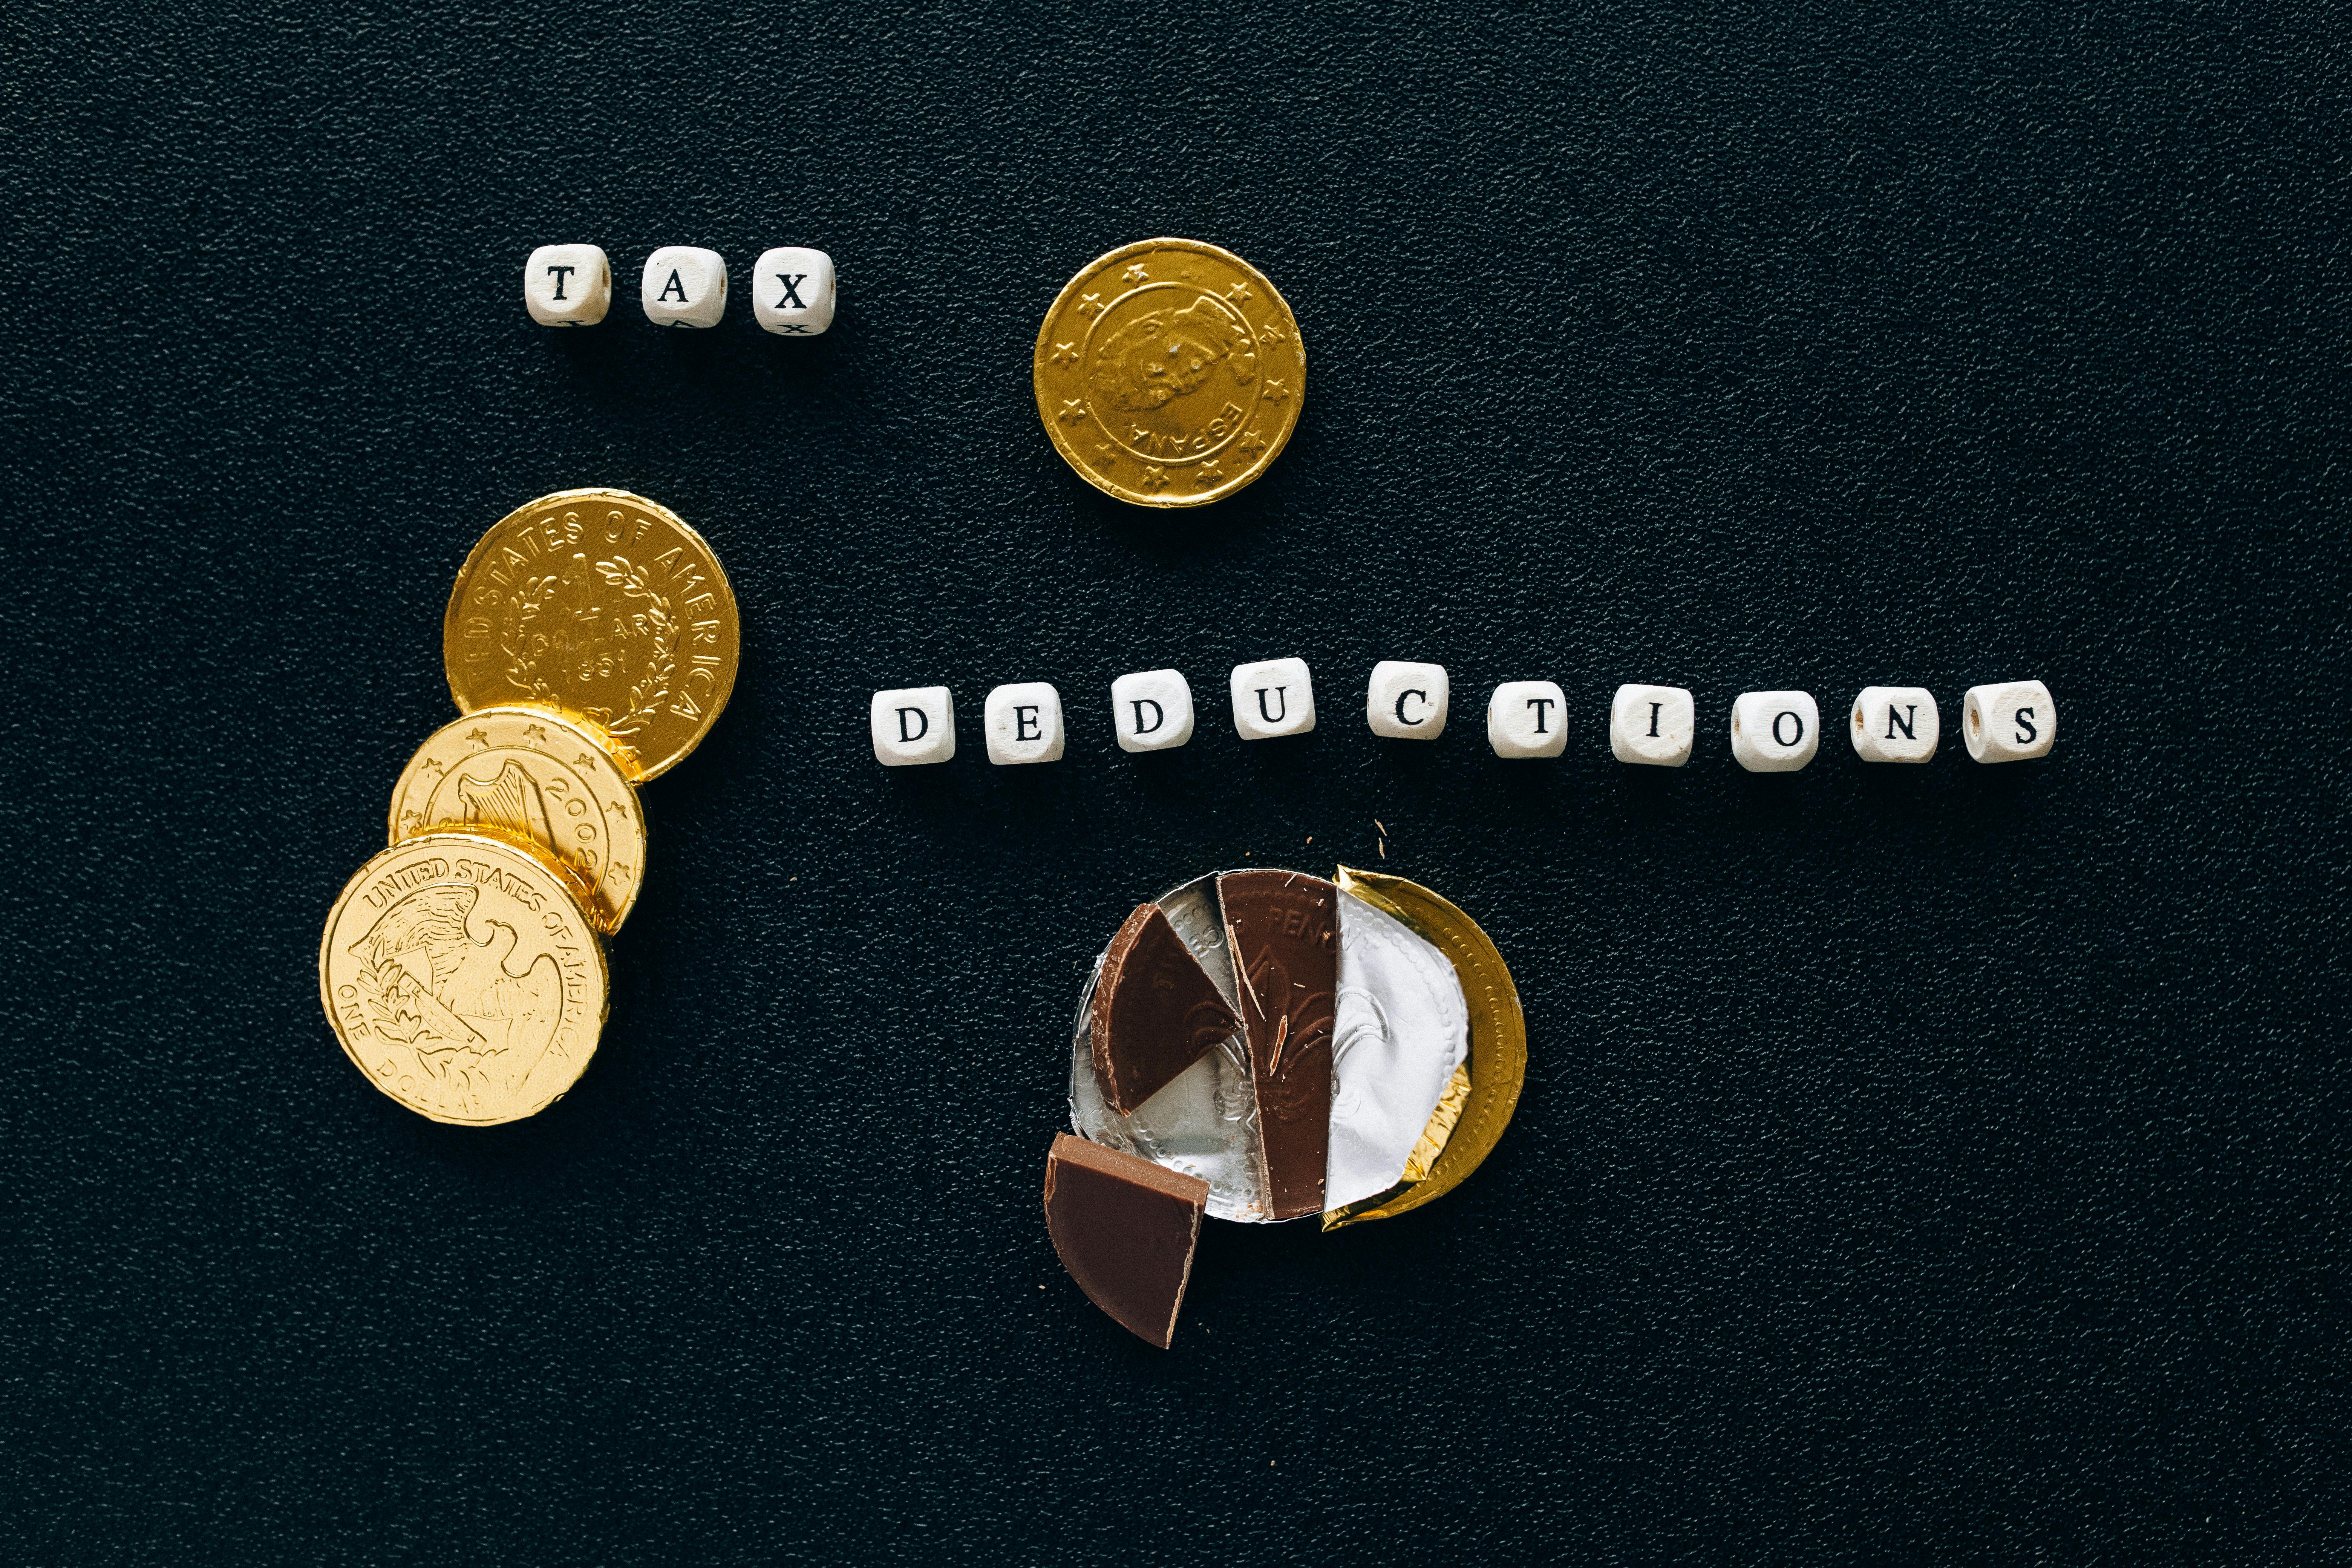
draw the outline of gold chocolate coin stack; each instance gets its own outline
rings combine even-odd
[[[329,914],[319,956],[321,1004],[347,1056],[374,1087],[415,1112],[444,1123],[490,1125],[532,1116],[576,1083],[595,1050],[608,1004],[604,941],[627,919],[643,881],[648,834],[635,785],[671,768],[698,744],[730,696],[740,646],[737,607],[726,575],[702,537],[667,509],[629,492],[586,488],[546,496],[504,517],[477,543],[454,584],[443,626],[446,676],[461,717],[431,735],[401,773],[390,802],[388,844],[350,879]]]

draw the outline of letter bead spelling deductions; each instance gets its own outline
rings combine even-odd
[[[1057,689],[1047,682],[1024,682],[1000,686],[992,690],[985,700],[983,721],[987,752],[991,762],[1001,766],[1059,761],[1063,755],[1065,743],[1064,715]]]
[[[1695,702],[1686,689],[1628,683],[1618,688],[1611,708],[1610,738],[1612,755],[1622,763],[1681,768],[1690,760],[1695,731]]]
[[[1304,734],[1315,729],[1316,709],[1308,667],[1303,658],[1288,658],[1236,665],[1230,675],[1230,692],[1236,731],[1243,740],[1259,740]]]
[[[524,298],[528,313],[534,321],[546,326],[581,326],[599,323],[608,311],[611,296],[611,268],[604,250],[593,245],[567,244],[541,246],[530,252],[525,266]]]
[[[1813,759],[1819,746],[1819,719],[1816,702],[1809,693],[1794,690],[1747,692],[1734,701],[1730,725],[1732,752],[1738,763],[1750,773],[1778,773],[1801,771]]]
[[[2053,745],[2057,721],[2054,701],[2046,685],[2037,680],[1979,685],[1968,689],[1964,697],[1963,732],[1969,755],[1978,762],[1990,763],[2027,760],[2046,755]]]
[[[876,758],[885,766],[925,765],[950,761],[956,753],[953,700],[945,686],[877,690],[871,702],[871,733]]]
[[[1385,660],[1375,664],[1368,682],[1367,720],[1373,733],[1385,738],[1434,740],[1444,732],[1450,709],[1450,686],[1446,669],[1435,664]]]
[[[707,329],[718,325],[724,314],[728,292],[728,276],[724,260],[717,251],[695,247],[669,246],[656,249],[646,260],[642,275],[641,300],[646,318],[656,325]]]
[[[754,317],[762,330],[782,336],[812,336],[825,333],[834,319],[836,291],[835,269],[831,258],[823,251],[801,247],[779,247],[763,252],[755,265],[751,280]]]
[[[1566,742],[1565,698],[1561,688],[1550,681],[1518,681],[1498,684],[1491,697],[1486,719],[1489,742],[1496,756],[1514,759],[1549,758],[1562,755]]]
[[[1114,680],[1111,690],[1115,735],[1120,749],[1132,753],[1181,747],[1192,738],[1195,723],[1193,702],[1187,680],[1179,670],[1162,669],[1126,674]]]
[[[1865,762],[1923,763],[1933,758],[1939,742],[1939,711],[1932,693],[1925,688],[1873,687],[1864,688],[1854,700],[1848,731],[1855,753]]]

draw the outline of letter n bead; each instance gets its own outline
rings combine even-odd
[[[1865,762],[1923,763],[1933,758],[1939,742],[1939,712],[1932,692],[1923,688],[1869,687],[1863,689],[1854,700],[1848,731],[1855,753]]]
[[[1057,689],[1046,681],[1006,684],[992,689],[985,701],[983,721],[988,756],[992,764],[1006,765],[1045,763],[1062,759],[1065,741],[1063,711]]]
[[[1304,659],[1292,657],[1234,666],[1229,682],[1235,727],[1242,740],[1255,740],[1304,734],[1315,729],[1316,710],[1309,670]]]
[[[1975,761],[1990,763],[2033,759],[2047,755],[2054,742],[2057,721],[2054,701],[2046,685],[2037,680],[1987,684],[1969,689],[1964,697],[1963,731],[1968,752]]]
[[[727,303],[728,276],[724,259],[714,250],[696,247],[667,246],[654,251],[644,265],[641,285],[641,301],[648,320],[656,325],[693,328],[714,328],[723,317]]]
[[[1434,740],[1442,734],[1449,714],[1450,689],[1446,669],[1435,664],[1384,660],[1374,665],[1368,686],[1367,716],[1371,732],[1385,738]]]
[[[1691,693],[1685,689],[1628,683],[1618,688],[1611,708],[1610,739],[1612,756],[1622,763],[1676,767],[1685,766],[1691,757],[1695,730],[1695,703]]]
[[[875,756],[883,766],[908,766],[944,763],[953,758],[956,749],[953,702],[948,687],[884,689],[874,693],[871,705],[871,732]]]
[[[595,325],[606,315],[611,297],[611,270],[606,253],[594,245],[567,245],[541,246],[530,254],[525,267],[524,295],[528,313],[534,321],[548,326]]]
[[[1491,697],[1487,715],[1487,730],[1490,745],[1498,757],[1516,759],[1552,758],[1561,755],[1565,746],[1565,698],[1561,688],[1550,681],[1518,681],[1498,684]]]
[[[1801,690],[1746,692],[1734,701],[1730,727],[1732,750],[1736,760],[1748,771],[1757,773],[1783,773],[1801,770],[1813,759],[1819,746],[1819,715],[1814,698]]]
[[[763,330],[782,336],[814,336],[824,333],[833,321],[835,304],[835,283],[833,259],[824,251],[796,247],[780,247],[763,252],[755,266],[751,282],[755,320]]]
[[[1116,679],[1111,689],[1115,735],[1120,748],[1127,752],[1152,752],[1183,746],[1192,737],[1196,722],[1190,686],[1181,673],[1171,668],[1127,674]]]

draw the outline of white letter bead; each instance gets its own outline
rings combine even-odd
[[[1383,660],[1373,666],[1368,689],[1367,715],[1371,732],[1386,738],[1433,740],[1443,733],[1449,714],[1450,689],[1446,669],[1435,664]]]
[[[1747,692],[1735,700],[1731,721],[1731,746],[1736,760],[1747,770],[1761,773],[1801,771],[1815,757],[1819,742],[1819,714],[1813,697],[1801,690]]]
[[[589,325],[602,321],[608,309],[611,296],[611,275],[608,258],[600,247],[590,245],[553,245],[536,247],[526,260],[524,295],[527,310],[533,321],[549,326]]]
[[[1864,689],[1854,700],[1849,733],[1855,753],[1864,762],[1924,763],[1934,756],[1939,742],[1939,712],[1932,693],[1925,688],[1873,687]]]
[[[645,262],[640,294],[646,315],[656,325],[699,328],[716,327],[723,316],[727,301],[728,279],[724,260],[714,249],[672,245],[656,249]]]
[[[1255,740],[1304,734],[1313,730],[1317,720],[1309,668],[1302,658],[1291,658],[1236,665],[1230,677],[1230,691],[1236,730],[1243,740]]]
[[[1563,753],[1566,739],[1564,694],[1560,687],[1550,681],[1518,681],[1498,684],[1490,700],[1487,716],[1488,739],[1496,756],[1516,759],[1558,757]]]
[[[984,706],[984,729],[988,756],[992,764],[1006,765],[1052,762],[1063,757],[1065,738],[1062,707],[1056,688],[1045,681],[1002,685],[990,691]]]
[[[1153,752],[1187,744],[1194,731],[1194,707],[1187,680],[1177,669],[1164,669],[1127,674],[1116,679],[1111,689],[1115,733],[1119,748],[1129,752]]]
[[[751,279],[755,320],[766,331],[782,335],[820,335],[830,327],[835,309],[835,274],[831,258],[823,251],[799,247],[778,247],[763,252],[755,265]]]
[[[1690,759],[1695,731],[1695,703],[1687,689],[1627,683],[1619,687],[1612,704],[1610,728],[1611,749],[1615,758],[1622,763],[1680,767]]]
[[[873,747],[877,761],[885,766],[920,765],[948,762],[956,752],[952,698],[947,687],[881,689],[872,697],[870,719]]]
[[[1964,697],[1964,737],[1969,755],[1978,762],[1990,763],[2039,758],[2049,753],[2054,741],[2056,720],[2054,701],[2046,685],[2037,680],[1981,685],[1969,689]]]

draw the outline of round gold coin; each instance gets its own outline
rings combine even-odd
[[[1240,256],[1199,241],[1160,237],[1122,247],[1091,262],[1066,286],[1046,316],[1036,343],[1033,376],[1039,412],[1055,449],[1083,479],[1113,497],[1139,505],[1169,507],[1205,504],[1234,493],[1257,479],[1281,451],[1297,423],[1304,389],[1304,351],[1295,317],[1273,285]]]
[[[319,959],[322,1005],[348,1057],[377,1089],[408,1108],[437,1121],[484,1126],[525,1118],[543,1109],[574,1085],[595,1050],[607,1006],[607,975],[602,945],[562,872],[519,845],[478,832],[438,832],[407,839],[374,856],[348,883],[328,916]]]
[[[591,922],[608,934],[624,922],[642,885],[647,831],[636,793],[608,749],[610,742],[593,725],[551,709],[526,705],[483,707],[435,732],[411,758],[392,793],[388,840],[392,845],[436,827],[467,827],[520,838],[569,867],[585,889]]]
[[[444,621],[445,662],[452,693],[462,713],[498,704],[535,702],[584,714],[620,742],[615,760],[634,781],[657,776],[693,750],[724,708],[735,679],[740,640],[736,603],[725,574],[702,537],[677,517],[647,499],[620,490],[588,489],[557,492],[509,513],[482,537],[456,579]]]

